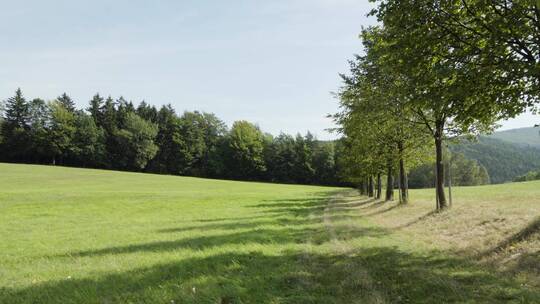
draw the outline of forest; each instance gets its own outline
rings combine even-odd
[[[346,169],[345,140],[319,141],[311,134],[293,136],[283,133],[276,136],[263,132],[258,126],[246,121],[236,121],[230,129],[214,114],[195,111],[179,114],[169,105],[158,108],[143,101],[137,105],[121,97],[116,100],[110,97],[104,98],[97,94],[90,100],[86,109],[77,109],[74,100],[65,93],[50,102],[38,97],[27,101],[20,89],[2,103],[4,109],[1,123],[0,160],[7,162],[45,164],[144,172],[201,177],[325,185],[356,185],[349,180]],[[485,140],[475,143],[460,143],[451,147],[455,152],[447,151],[446,163],[454,168],[451,178],[454,184],[467,186],[490,184],[490,171],[476,161],[479,154],[488,157],[494,153],[502,154],[509,160],[503,160],[495,154],[498,166],[518,168],[516,175],[506,169],[502,178],[497,170],[493,182],[507,181],[536,167],[530,167],[524,171],[515,166],[516,154],[489,145],[479,153],[464,153],[471,144],[475,147]],[[434,165],[432,160],[428,158],[407,170],[412,188],[422,188],[433,187]],[[535,149],[531,148],[531,157],[538,155]],[[505,145],[515,149],[527,149]]]
[[[39,98],[27,100],[19,88],[13,96],[5,101],[2,125],[1,160],[9,162],[48,164],[144,172],[201,177],[311,184],[337,185],[342,183],[337,176],[335,143],[319,141],[310,134],[293,136],[285,134],[274,136],[262,132],[258,126],[246,121],[236,121],[230,129],[214,113],[188,112],[178,115],[169,104],[158,109],[144,102],[136,106],[122,98],[114,100],[110,97],[104,98],[97,94],[91,99],[86,110],[76,109],[74,101],[65,93],[52,101],[47,102]]]

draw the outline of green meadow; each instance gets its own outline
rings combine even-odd
[[[454,189],[454,207],[443,214],[433,214],[433,190],[411,190],[411,205],[401,206],[394,202],[384,203],[357,196],[357,192],[351,189],[242,182],[59,167],[0,164],[0,303],[439,303],[443,302],[476,303],[540,303],[538,279],[538,238],[534,215],[540,212],[540,182]]]

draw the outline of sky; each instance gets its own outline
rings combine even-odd
[[[179,112],[197,110],[215,113],[229,125],[236,120],[247,120],[259,125],[262,130],[276,135],[282,132],[293,134],[311,131],[320,139],[331,139],[339,136],[326,130],[335,126],[326,115],[338,112],[338,102],[332,95],[341,85],[339,73],[347,73],[349,59],[363,50],[358,35],[362,27],[375,24],[375,19],[365,16],[373,6],[366,0],[265,0],[211,1],[207,0],[161,1],[157,0],[21,1],[3,1],[0,13],[0,99],[7,99],[19,86],[27,98],[38,97],[52,99],[64,92],[74,98],[79,107],[85,107],[95,93],[125,98],[137,103],[143,100],[158,107],[170,103]],[[502,122],[502,129],[531,126],[540,120],[529,114],[508,122]]]

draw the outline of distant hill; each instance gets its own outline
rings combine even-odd
[[[498,132],[493,135],[479,137],[477,141],[472,142],[468,141],[464,141],[451,145],[450,149],[453,151],[463,153],[467,158],[476,160],[487,169],[492,183],[498,183],[509,182],[518,176],[523,175],[531,171],[540,170],[540,137],[537,132],[536,135],[539,139],[535,142],[532,133],[539,131],[533,128],[520,129]],[[533,143],[539,143],[534,146]],[[505,138],[504,140],[498,138]]]
[[[527,128],[521,128],[502,131],[496,132],[488,137],[492,138],[497,139],[522,146],[528,146],[540,148],[540,128],[534,127]]]

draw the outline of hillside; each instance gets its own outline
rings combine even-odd
[[[463,153],[467,158],[475,160],[486,168],[490,177],[492,183],[500,183],[512,181],[516,177],[532,171],[540,169],[540,150],[531,146],[526,146],[497,139],[490,137],[482,136],[476,141],[463,141],[451,145],[450,149],[456,152]]]
[[[498,139],[507,142],[516,144],[522,146],[528,146],[533,147],[540,148],[540,128],[534,127],[530,127],[526,128],[520,128],[496,132],[489,136],[491,138]]]
[[[443,214],[433,215],[433,193],[431,189],[411,190],[412,205],[405,207],[358,197],[356,191],[336,188],[237,182],[157,175],[55,167],[0,164],[0,231],[4,232],[0,241],[0,303],[326,303],[410,303],[473,302],[498,303],[540,301],[539,262],[537,252],[540,243],[536,217],[540,212],[540,183],[536,182],[480,187],[454,188],[454,208]]]

